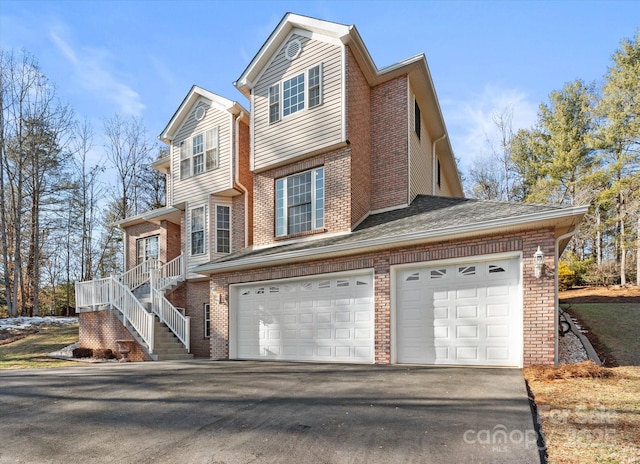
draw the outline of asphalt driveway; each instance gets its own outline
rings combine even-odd
[[[81,462],[104,463],[329,463],[540,463],[534,425],[520,369],[492,369],[245,362],[182,361],[174,362],[86,365],[64,369],[0,371],[0,463],[60,463]]]

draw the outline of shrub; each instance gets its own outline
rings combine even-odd
[[[559,290],[563,291],[576,285],[576,273],[572,270],[566,262],[563,261],[559,263],[558,272],[558,282]]]
[[[93,357],[93,349],[87,348],[74,348],[72,352],[72,356],[75,358],[89,358]]]

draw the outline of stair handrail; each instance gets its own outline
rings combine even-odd
[[[150,275],[150,271],[153,269],[157,269],[161,266],[161,262],[155,258],[148,258],[148,259],[127,271],[121,275],[121,282],[131,290],[134,290],[149,281]]]
[[[76,308],[85,308],[92,307],[94,310],[101,306],[107,305],[111,303],[111,281],[112,277],[106,277],[108,278],[95,279],[88,281],[80,282],[76,282],[75,286],[76,304]]]
[[[147,346],[150,354],[153,354],[154,346],[154,315],[147,310],[126,285],[125,285],[118,279],[114,277],[110,277],[111,283],[111,305],[123,314],[125,327],[130,326],[135,330]]]
[[[182,314],[172,303],[167,300],[162,291],[156,288],[152,284],[151,288],[152,306],[152,310],[159,318],[176,336],[187,350],[190,353],[190,317]],[[156,272],[152,270],[152,275]]]
[[[157,267],[155,274],[155,278],[153,282],[152,287],[162,291],[175,283],[184,281],[186,277],[184,255],[182,252],[180,255],[168,262]]]

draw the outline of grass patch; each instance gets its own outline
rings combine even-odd
[[[51,353],[78,341],[78,324],[70,324],[68,325],[62,325],[42,326],[38,328],[38,333],[32,334],[15,342],[0,346],[0,369],[50,368],[77,365],[75,362],[49,358],[46,356]]]
[[[606,364],[625,366],[640,366],[640,304],[634,303],[572,303],[567,311],[574,315],[589,332],[587,335],[595,346],[599,353],[603,357]],[[592,339],[592,334],[596,334],[595,340]]]
[[[570,366],[533,366],[524,369],[525,377],[534,395],[547,445],[548,459],[549,464],[608,463],[640,463],[640,367],[630,366],[611,368],[603,368],[588,361]]]

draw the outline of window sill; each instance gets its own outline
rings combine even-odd
[[[282,236],[278,236],[274,237],[275,242],[276,241],[281,241],[293,239],[303,237],[315,235],[325,233],[327,232],[327,230],[323,228],[324,229],[318,229],[292,234]]]

